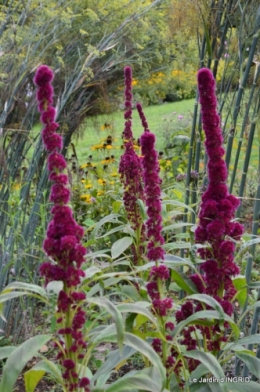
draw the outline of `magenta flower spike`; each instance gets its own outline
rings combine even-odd
[[[205,145],[208,156],[208,163],[207,167],[209,183],[207,189],[203,195],[199,215],[199,224],[195,232],[195,238],[196,242],[210,245],[210,249],[202,249],[198,252],[205,260],[201,267],[206,285],[205,292],[216,297],[221,303],[225,311],[230,315],[232,312],[229,301],[232,299],[236,291],[232,283],[231,277],[236,276],[239,272],[239,268],[234,262],[234,256],[235,244],[232,240],[239,240],[243,233],[243,226],[237,222],[233,222],[236,210],[240,204],[239,199],[228,193],[228,188],[226,183],[228,174],[226,165],[223,158],[225,151],[223,147],[223,141],[222,132],[220,126],[220,118],[217,112],[217,101],[215,93],[215,81],[211,71],[207,67],[198,71],[198,84],[202,116],[203,127],[206,137]]]
[[[137,202],[137,199],[144,200],[142,169],[141,161],[140,157],[136,154],[133,143],[132,122],[132,70],[130,66],[126,66],[124,71],[125,83],[125,110],[124,117],[126,121],[123,134],[125,151],[120,160],[119,171],[121,180],[124,187],[124,195],[123,197],[125,208],[129,222],[131,223],[132,229],[138,233],[137,246],[133,246],[132,249],[134,256],[134,262],[135,264],[139,262],[143,251],[143,247],[141,244],[144,239],[144,226],[142,222],[142,218],[140,212]]]
[[[52,218],[48,226],[46,239],[43,244],[44,251],[53,261],[44,262],[40,267],[40,273],[45,279],[45,285],[52,281],[63,281],[63,288],[58,295],[57,310],[58,315],[57,322],[60,326],[58,332],[61,338],[57,344],[60,350],[57,357],[63,369],[63,377],[67,392],[75,392],[80,389],[89,392],[90,381],[86,376],[80,379],[76,370],[76,364],[83,357],[87,346],[83,336],[83,329],[85,322],[85,312],[81,307],[81,303],[86,297],[85,293],[77,291],[77,287],[80,283],[80,278],[85,276],[81,268],[87,250],[81,243],[85,230],[75,222],[71,208],[67,205],[70,199],[70,191],[68,187],[68,177],[63,172],[67,165],[63,156],[60,152],[62,148],[62,137],[56,132],[59,126],[55,121],[56,111],[53,105],[53,87],[51,83],[54,77],[52,70],[47,65],[42,65],[37,70],[34,80],[37,90],[38,109],[41,114],[41,122],[43,123],[42,138],[44,146],[49,153],[47,163],[49,173],[49,179],[53,184],[51,188],[50,199],[54,204],[51,210]]]
[[[146,286],[148,295],[151,299],[154,311],[159,318],[162,328],[165,332],[165,338],[171,340],[171,336],[167,334],[167,330],[173,330],[175,325],[166,321],[170,311],[173,306],[173,300],[168,297],[164,297],[164,282],[170,278],[169,269],[163,263],[165,252],[162,246],[164,243],[164,239],[162,235],[162,218],[161,214],[162,210],[161,199],[161,180],[159,176],[160,166],[159,168],[158,154],[155,148],[155,135],[150,132],[146,118],[143,112],[142,105],[138,102],[136,106],[144,131],[140,138],[141,148],[143,158],[142,162],[144,183],[145,187],[145,195],[148,218],[146,222],[146,234],[149,241],[147,247],[147,260],[156,262],[154,266],[150,269],[149,280]],[[167,353],[167,343],[156,337],[152,342],[152,346],[157,353],[161,356],[165,367],[169,368],[173,365],[174,361],[173,357]]]

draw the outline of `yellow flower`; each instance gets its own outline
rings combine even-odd
[[[138,81],[135,79],[133,79],[132,82],[132,86],[134,86],[138,84]]]
[[[111,175],[111,177],[117,177],[118,175],[118,173],[116,172],[112,172]]]
[[[86,183],[85,188],[88,189],[92,188],[92,184],[87,184]]]
[[[100,179],[98,179],[98,183],[101,185],[105,185],[106,184],[106,180]]]
[[[114,183],[114,181],[110,181],[110,184],[113,185]]]
[[[81,183],[85,183],[87,181],[83,179],[82,178]]]
[[[97,194],[97,196],[100,196],[104,194],[104,191],[99,191]]]
[[[97,144],[99,145],[95,145],[91,147],[91,151],[92,150],[102,149],[103,148],[103,144]]]
[[[107,146],[106,144],[106,149],[112,149],[113,147],[112,146],[108,144]]]
[[[82,199],[84,199],[85,202],[90,203],[91,202],[90,198],[91,200],[91,195],[89,194],[84,194],[79,197]]]

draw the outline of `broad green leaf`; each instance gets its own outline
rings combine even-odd
[[[112,207],[114,213],[118,213],[122,205],[122,201],[118,200],[117,200],[113,202]]]
[[[115,323],[117,332],[119,349],[122,350],[123,346],[124,334],[124,324],[122,316],[120,312],[117,308],[111,301],[104,297],[100,298],[97,298],[87,299],[88,302],[96,304],[100,307],[104,308],[112,317]]]
[[[176,268],[177,265],[186,265],[190,267],[192,269],[196,269],[196,268],[192,262],[188,259],[185,259],[178,256],[172,255],[170,255],[166,254],[163,262],[170,268]]]
[[[3,346],[5,347],[0,347],[0,360],[7,358],[17,347],[15,346]]]
[[[134,372],[135,374],[130,373],[121,378],[113,383],[107,390],[106,388],[106,392],[120,392],[131,391],[131,392],[136,389],[139,391],[141,390],[144,391],[156,392],[161,391],[162,387],[161,382],[160,384],[160,379],[151,379],[150,375],[145,374],[141,371],[137,372]]]
[[[246,353],[239,351],[240,352],[236,352],[236,357],[237,357],[243,361],[248,368],[250,372],[258,378],[260,377],[260,359],[252,355],[250,355],[247,353]],[[252,352],[252,354],[253,354],[255,355],[256,354]]]
[[[124,346],[121,355],[118,349],[114,350],[108,354],[103,365],[99,368],[92,378],[91,381],[92,383],[97,380],[97,386],[101,387],[107,380],[109,378],[110,374],[110,373],[121,361],[126,360],[133,355],[136,351],[137,350],[133,348],[128,346]],[[101,377],[108,374],[108,378]]]
[[[183,249],[190,249],[191,247],[191,243],[189,242],[185,242],[181,241],[179,242],[175,241],[177,242],[165,243],[162,247],[167,251]]]
[[[183,328],[185,328],[186,325],[199,324],[199,320],[202,319],[220,320],[220,316],[218,312],[214,310],[203,310],[205,311],[200,311],[195,313],[187,318],[187,319],[182,321],[178,324],[176,326],[172,333],[172,336],[175,336],[180,333]],[[232,329],[234,333],[236,338],[238,338],[240,334],[240,331],[238,327],[234,322],[234,321],[231,317],[226,314],[224,314],[224,320],[228,322]]]
[[[111,258],[109,255],[106,255],[106,252],[110,252],[110,248],[106,249],[103,249],[95,252],[91,252],[87,253],[86,258],[86,259],[89,258],[101,257],[105,256]]]
[[[102,270],[95,266],[92,266],[90,267],[85,270],[84,269],[85,276],[88,280],[89,279],[96,275],[97,274],[103,273],[102,272]]]
[[[117,227],[110,230],[103,235],[101,236],[96,237],[94,238],[98,239],[104,238],[110,235],[119,231],[122,232],[127,225],[125,224],[123,225],[117,226]]]
[[[5,294],[1,294],[0,297],[0,303],[2,303],[12,299],[20,297],[25,295],[30,296],[36,297],[37,298],[43,301],[43,302],[47,302],[47,299],[43,298],[43,297],[36,294],[31,294],[30,292],[26,291],[20,291],[22,292],[16,291],[12,292],[12,291]]]
[[[120,312],[127,312],[141,314],[147,317],[156,327],[157,328],[159,328],[157,320],[157,318],[153,316],[153,314],[146,308],[142,306],[138,305],[138,302],[134,304],[129,303],[123,304],[118,305],[117,307]]]
[[[97,222],[91,235],[94,239],[95,238],[97,237],[97,233],[100,228],[106,223],[110,222],[111,223],[123,223],[117,220],[119,219],[115,219],[121,217],[121,215],[116,213],[112,213],[114,214],[109,214],[109,215],[103,218],[98,222]]]
[[[190,350],[192,351],[187,351],[183,352],[183,356],[197,360],[198,360],[202,363],[215,378],[219,380],[223,378],[224,380],[225,376],[225,375],[217,359],[210,353],[197,350]],[[227,388],[222,389],[226,391],[227,391]]]
[[[244,276],[237,276],[239,277],[235,277],[232,281],[238,293],[237,292],[236,298],[241,308],[245,308],[244,307],[246,303],[247,295],[247,286],[246,277]]]
[[[192,299],[197,301],[202,302],[210,306],[217,311],[218,311],[220,318],[220,320],[224,320],[225,315],[222,307],[219,302],[218,302],[212,297],[208,295],[204,294],[195,294],[185,297],[188,299]]]
[[[1,294],[4,294],[6,291],[18,289],[22,290],[31,291],[47,299],[47,297],[46,290],[40,286],[38,285],[21,282],[13,282],[11,283],[5,287]]]
[[[236,342],[227,343],[223,349],[224,350],[235,350],[236,348],[236,346],[242,346],[244,349],[243,345],[254,344],[260,344],[260,334],[254,334],[241,339],[240,339]]]
[[[133,242],[133,241],[132,237],[124,237],[118,240],[112,245],[111,250],[112,259],[115,259],[123,253]]]
[[[126,332],[124,335],[124,342],[126,345],[131,347],[143,355],[148,358],[152,365],[156,367],[158,369],[163,386],[164,385],[166,381],[166,371],[162,363],[161,359],[151,346],[145,341],[137,336],[133,334]],[[117,336],[115,333],[110,335],[107,332],[107,335],[105,339],[99,339],[99,335],[94,339],[95,343],[106,340],[108,342],[117,342]],[[112,333],[112,328],[111,331]]]
[[[0,387],[0,391],[11,392],[14,385],[19,375],[30,359],[34,356],[36,356],[39,349],[53,337],[50,335],[38,335],[31,338],[26,341],[16,348],[9,356],[3,369],[2,377]]]
[[[167,226],[162,229],[162,232],[169,231],[167,230],[172,230],[185,227],[188,226],[193,226],[194,224],[195,223],[190,223],[185,222],[181,223],[177,223]]]
[[[151,346],[145,341],[134,335],[130,333],[126,332],[125,334],[124,343],[134,348],[139,352],[149,359],[149,360],[153,366],[154,365],[158,370],[159,371],[163,386],[164,384],[165,386],[166,376],[166,372],[165,368],[162,363],[161,359]]]
[[[197,288],[193,282],[184,274],[175,270],[171,270],[171,277],[178,286],[189,294],[193,294],[198,292]]]
[[[162,204],[169,205],[173,205],[189,210],[189,211],[194,213],[194,210],[189,206],[183,203],[176,200],[164,200],[163,199]]]
[[[26,390],[26,392],[34,392],[35,388],[45,373],[51,374],[54,378],[56,382],[62,384],[63,382],[62,375],[60,369],[57,364],[54,363],[45,358],[45,359],[39,362],[35,365],[28,371],[24,373],[24,378]]]

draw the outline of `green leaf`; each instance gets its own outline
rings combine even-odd
[[[38,285],[31,284],[22,282],[13,282],[11,283],[5,287],[1,294],[5,294],[4,293],[9,291],[10,290],[20,289],[33,292],[40,295],[42,297],[47,299],[48,297],[46,292],[45,289]]]
[[[259,359],[252,355],[250,355],[247,353],[246,353],[239,351],[240,352],[236,352],[236,357],[237,357],[243,361],[248,368],[250,372],[258,378],[259,378],[260,374],[260,359]],[[252,354],[253,354],[255,355],[256,354],[252,352]]]
[[[115,323],[117,332],[118,342],[119,348],[121,351],[123,347],[124,335],[124,324],[122,316],[119,310],[118,309],[111,301],[104,297],[100,298],[97,298],[87,299],[88,302],[96,304],[100,307],[104,308],[112,317]]]
[[[196,271],[196,267],[189,259],[185,259],[178,256],[172,255],[170,255],[166,254],[164,259],[164,263],[170,268],[176,268],[177,265],[186,265],[190,267],[191,269],[195,269]]]
[[[39,382],[43,377],[45,375],[45,371],[38,369],[40,370],[31,370],[25,373],[24,376],[25,388],[26,392],[34,392],[36,387]]]
[[[157,392],[161,391],[162,387],[158,382],[158,378],[157,380],[152,379],[148,375],[144,374],[142,374],[142,370],[141,372],[137,372],[135,375],[128,374],[116,381],[109,387],[106,390],[106,392],[121,392],[137,390],[148,391],[153,392]]]
[[[208,370],[217,380],[224,379],[225,375],[217,359],[210,353],[206,353],[202,351],[196,350],[190,350],[192,351],[187,351],[183,352],[183,356],[197,360],[199,360]],[[227,390],[226,386],[223,390]],[[220,390],[222,389],[217,389]]]
[[[110,230],[103,235],[101,236],[96,237],[94,238],[99,239],[107,237],[112,234],[118,232],[118,231],[123,232],[123,230],[128,226],[125,224],[118,226],[117,227]]]
[[[223,309],[221,305],[212,297],[208,295],[204,294],[195,294],[185,297],[188,299],[192,299],[201,302],[205,303],[210,306],[217,311],[218,311],[220,318],[220,320],[224,320],[225,314]]]
[[[133,241],[132,237],[127,237],[124,237],[118,240],[112,245],[111,250],[112,259],[116,259],[118,257],[133,243]]]
[[[237,292],[236,298],[241,308],[245,308],[244,307],[246,303],[247,295],[247,286],[246,277],[244,276],[236,276],[232,281],[238,293]]]
[[[106,223],[110,222],[111,223],[123,223],[117,220],[119,219],[115,219],[121,217],[121,215],[120,214],[112,213],[114,214],[109,214],[109,215],[103,218],[98,222],[97,222],[93,231],[91,235],[94,239],[95,238],[97,237],[97,233],[100,228]]]
[[[154,365],[158,370],[159,371],[163,386],[164,384],[165,386],[166,376],[166,372],[165,368],[162,363],[161,359],[151,346],[148,343],[137,336],[133,334],[126,332],[125,334],[124,343],[134,348],[143,355],[148,358],[152,365]]]
[[[134,304],[129,303],[123,304],[118,305],[117,307],[120,312],[127,312],[140,314],[145,316],[157,327],[155,328],[159,328],[157,320],[157,318],[153,316],[153,315],[148,309],[143,306],[139,305],[138,302]]]
[[[141,216],[143,221],[145,221],[147,218],[146,208],[144,203],[143,200],[139,199],[137,199],[137,203],[139,207]]]
[[[122,201],[117,200],[113,202],[112,207],[114,213],[118,213],[122,205]]]
[[[35,389],[38,383],[46,373],[48,373],[52,375],[56,381],[57,382],[61,384],[63,383],[61,372],[59,367],[54,363],[46,359],[43,360],[39,362],[28,371],[24,373],[24,378],[26,390],[26,392],[34,392]]]
[[[186,209],[191,212],[194,213],[194,210],[189,206],[183,203],[176,200],[163,200],[162,203],[162,205],[173,205]]]
[[[180,333],[180,332],[186,325],[193,324],[199,324],[199,320],[202,319],[220,320],[220,316],[218,312],[214,310],[203,310],[205,311],[200,311],[195,313],[187,318],[187,319],[182,321],[176,325],[176,328],[172,331],[172,336],[175,336]],[[234,321],[231,317],[226,314],[224,314],[224,320],[229,322],[230,325],[233,330],[235,336],[238,338],[240,334],[240,331],[238,327],[234,322]]]
[[[161,247],[167,251],[183,249],[189,249],[191,248],[191,244],[190,242],[186,242],[182,241],[179,242],[175,241],[177,242],[166,243]]]
[[[35,297],[45,302],[48,300],[44,299],[42,298],[44,297],[38,296],[39,295],[28,293],[30,292],[23,291],[19,292],[17,291],[15,292],[10,292],[3,294],[0,295],[0,303],[2,303],[12,299],[20,297],[26,295]]]
[[[236,346],[243,347],[244,349],[243,345],[254,344],[260,344],[260,334],[254,334],[241,339],[240,339],[236,342],[227,343],[224,347],[223,350],[231,350],[235,351],[236,350]]]
[[[198,292],[197,288],[193,282],[184,274],[175,270],[171,270],[171,277],[178,286],[189,294],[193,294]]]
[[[195,223],[190,223],[184,222],[182,223],[177,223],[167,226],[165,226],[162,230],[162,232],[169,231],[167,230],[172,230],[185,227],[188,226],[193,226],[194,224]]]
[[[7,358],[17,347],[15,346],[3,346],[5,347],[0,347],[0,360]]]
[[[11,392],[14,385],[19,375],[28,362],[33,356],[37,355],[38,350],[47,342],[53,337],[50,335],[38,335],[29,339],[16,348],[9,356],[3,369],[2,377],[0,387],[0,391]]]
[[[121,355],[118,349],[112,351],[108,354],[104,363],[97,371],[91,380],[92,383],[97,380],[97,386],[101,387],[107,380],[109,378],[111,370],[113,369],[124,360],[125,360],[132,356],[136,351],[137,350],[133,348],[128,346],[124,346]],[[108,378],[104,377],[101,376],[108,375]]]

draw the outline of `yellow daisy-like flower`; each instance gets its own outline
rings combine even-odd
[[[85,202],[90,203],[91,202],[90,198],[91,200],[91,195],[89,194],[84,194],[79,197],[85,201]]]
[[[87,184],[86,183],[85,188],[88,189],[92,188],[92,184]]]
[[[85,183],[87,181],[83,179],[82,178],[81,183]]]
[[[108,146],[107,144],[105,148],[108,149],[112,149],[113,147],[112,146],[108,144]]]
[[[103,144],[97,144],[99,145],[95,145],[91,147],[91,151],[92,150],[102,149],[103,148]]]
[[[98,183],[101,185],[105,185],[106,184],[106,180],[100,179],[98,179]]]
[[[118,173],[116,172],[112,172],[111,175],[113,177],[117,177],[118,175]]]
[[[104,194],[104,191],[99,191],[97,194],[97,196],[100,196]]]

